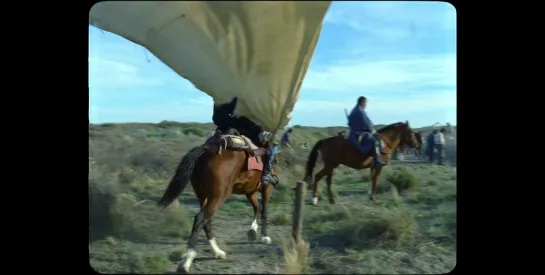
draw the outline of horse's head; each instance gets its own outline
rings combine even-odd
[[[416,135],[412,130],[410,126],[408,121],[405,122],[400,124],[401,132],[401,137],[400,144],[409,146],[411,148],[416,148],[421,144],[417,141],[419,140],[416,136]]]
[[[399,149],[406,145],[411,148],[416,148],[419,144],[415,135],[415,134],[410,127],[408,121],[404,122],[406,123],[401,122],[386,126],[378,131],[379,133],[388,135],[389,132],[392,135],[399,137],[399,145],[398,143]]]

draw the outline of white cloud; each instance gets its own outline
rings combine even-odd
[[[89,60],[89,83],[91,87],[107,86],[112,88],[116,88],[122,86],[160,86],[166,83],[165,79],[157,76],[149,76],[141,72],[141,70],[136,66],[115,60],[95,57]]]
[[[89,110],[91,123],[97,123],[112,122],[116,123],[127,122],[159,122],[163,120],[181,121],[206,122],[211,121],[212,111],[212,102],[208,105],[196,100],[189,99],[184,101],[172,101],[168,103],[151,105],[147,106],[144,108],[132,107],[114,108],[91,105]],[[192,102],[192,104],[187,104],[188,102]]]
[[[404,115],[417,112],[422,112],[431,109],[456,109],[456,90],[446,90],[426,95],[407,96],[399,97],[378,98],[368,97],[368,112],[377,114],[382,113],[387,113],[395,115]],[[337,101],[333,100],[312,100],[302,99],[296,104],[295,109],[298,113],[313,113],[319,110],[339,110],[339,112],[345,109],[351,110],[355,105],[357,98],[343,98]]]
[[[173,82],[180,81],[180,77],[165,65],[146,49],[112,33],[105,32],[90,26],[89,33],[89,82],[91,87],[97,87],[118,88],[157,87],[165,85]]]
[[[359,92],[372,93],[381,90],[392,89],[392,85],[399,85],[394,88],[402,92],[407,92],[413,89],[428,85],[455,87],[456,83],[456,58],[453,56],[443,56],[441,57],[409,57],[396,60],[371,61],[365,60],[342,62],[325,67],[312,68],[307,74],[302,87],[303,91],[344,92]]]
[[[334,2],[335,8],[330,10],[324,20],[329,23],[346,25],[356,30],[364,32],[368,35],[372,35],[383,39],[392,42],[398,39],[413,35],[415,31],[431,29],[453,30],[456,26],[456,11],[451,4],[444,2],[403,2],[399,1],[391,2],[384,1],[376,2],[367,1],[363,2]]]

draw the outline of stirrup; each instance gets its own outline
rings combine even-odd
[[[279,181],[278,177],[275,176],[271,174],[267,174],[262,176],[261,181],[262,184],[272,184],[275,188],[278,185]]]

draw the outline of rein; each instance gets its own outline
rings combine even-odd
[[[390,141],[383,135],[377,132],[375,134],[379,136],[386,144],[388,146],[392,149],[393,149],[393,146],[392,146]]]

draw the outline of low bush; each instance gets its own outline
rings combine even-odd
[[[182,130],[182,132],[183,134],[188,135],[192,134],[200,137],[204,137],[205,136],[205,132],[202,128],[196,127],[189,127]]]

